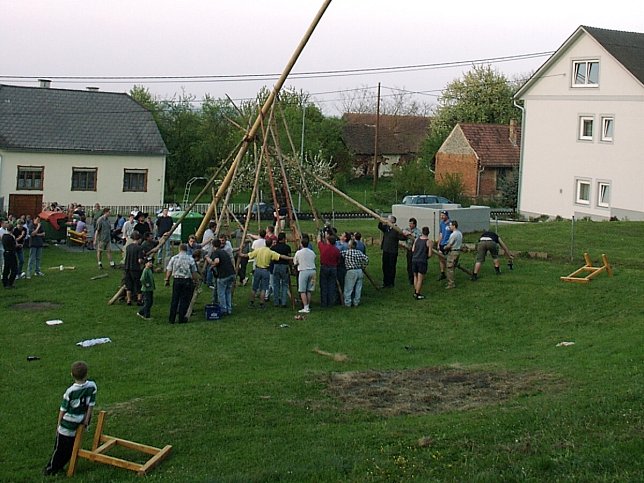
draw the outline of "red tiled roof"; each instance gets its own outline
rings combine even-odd
[[[431,118],[419,116],[406,116],[380,115],[379,154],[404,154],[417,153],[428,134],[428,130]],[[376,114],[345,113],[342,118],[345,122],[342,135],[344,141],[347,147],[356,154],[367,155],[374,155]]]
[[[520,155],[520,149],[521,129],[516,126],[516,145],[510,141],[510,125],[484,124],[459,124],[467,140],[472,148],[478,155],[481,165],[487,167],[510,167],[519,165]]]

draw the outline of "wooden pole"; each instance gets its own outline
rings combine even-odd
[[[367,207],[363,205],[320,177],[313,173],[310,173],[318,182],[330,190],[337,194],[377,220],[381,222],[385,223],[391,226],[396,230],[402,233],[401,229]]]
[[[325,0],[291,57],[286,66],[262,107],[254,123],[241,142],[241,146],[228,172],[209,207],[203,220],[197,231],[197,238],[200,239],[208,224],[207,220],[211,219],[214,208],[227,188],[230,183],[233,169],[243,158],[247,151],[250,144],[254,139],[260,127],[262,120],[268,113],[277,95],[283,86],[287,78],[315,29],[332,0]]]
[[[299,242],[301,236],[300,234],[299,223],[293,209],[293,202],[289,183],[284,164],[284,159],[279,142],[278,138],[275,134],[274,123],[270,127],[270,131],[278,159],[282,178],[283,185],[285,190],[286,204],[289,216],[289,222],[295,219],[295,226],[291,225],[291,229],[295,236],[296,241]]]
[[[318,230],[322,227],[323,221],[315,206],[305,178],[302,164],[304,159],[300,159],[300,162],[292,161],[294,164],[300,175],[300,179],[302,184],[303,192],[313,214],[316,227]],[[285,129],[292,151],[294,158],[297,159],[297,155],[287,122],[283,110],[281,109],[281,105],[278,104]]]
[[[191,204],[186,208],[178,220],[172,226],[169,231],[164,234],[159,240],[158,245],[148,252],[148,256],[155,253],[164,245],[166,241],[172,234],[185,218],[187,215],[196,204],[199,199],[212,185],[227,162],[227,159],[221,165],[212,177],[208,181],[200,193],[195,198]],[[108,305],[114,304],[122,295],[126,289],[125,285],[122,285],[117,291],[115,295],[108,301]]]
[[[379,221],[387,224],[399,233],[404,234],[403,230],[396,225],[391,223],[386,219],[382,217],[365,206],[361,204],[315,174],[311,173],[314,178],[320,183],[335,193],[342,197]],[[463,267],[459,263],[456,267],[465,273],[471,276],[473,272]],[[443,254],[432,248],[433,253],[437,254],[441,258],[445,258]]]
[[[377,188],[378,178],[378,157],[379,153],[378,149],[379,145],[379,138],[380,106],[380,101],[381,85],[379,81],[377,92],[377,99],[376,122],[375,126],[374,147],[373,170],[373,188],[374,192]]]

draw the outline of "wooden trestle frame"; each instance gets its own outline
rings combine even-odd
[[[144,476],[170,454],[173,446],[167,445],[162,449],[103,434],[103,428],[106,411],[100,411],[94,437],[91,451],[81,449],[84,430],[82,426],[78,428],[70,461],[67,472],[67,476],[73,476],[75,472],[78,458],[88,459],[92,461],[126,469],[137,472],[138,476]],[[145,464],[140,464],[104,454],[103,453],[116,446],[120,446],[140,452],[153,455]]]
[[[605,272],[610,276],[612,276],[612,268],[609,263],[606,255],[602,254],[603,265],[600,267],[593,267],[588,253],[584,253],[585,265],[580,268],[569,275],[560,277],[562,281],[582,283],[587,283],[603,272]],[[588,274],[583,277],[577,276],[584,273]]]

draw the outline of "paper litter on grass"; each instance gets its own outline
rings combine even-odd
[[[559,342],[561,343],[556,344],[556,347],[564,347],[571,346],[575,344],[575,342],[565,341]]]
[[[50,326],[58,325],[63,323],[63,321],[59,319],[55,319],[53,320],[48,320],[47,319],[46,324]]]
[[[104,337],[106,338],[100,338],[85,340],[78,342],[76,345],[83,347],[90,347],[96,345],[112,342],[110,338]]]

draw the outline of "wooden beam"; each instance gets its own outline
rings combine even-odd
[[[240,148],[234,160],[232,165],[217,192],[214,199],[211,203],[201,224],[197,231],[197,238],[200,239],[207,226],[207,221],[211,218],[215,207],[230,184],[233,169],[240,163],[247,151],[250,144],[254,139],[260,127],[262,121],[266,116],[271,108],[277,95],[283,86],[295,64],[326,10],[330,4],[332,0],[325,0],[291,57],[283,71],[260,110],[254,123],[242,140]]]
[[[160,449],[158,453],[150,459],[139,469],[138,473],[140,476],[145,475],[149,471],[155,467],[164,459],[169,455],[172,449],[172,445],[166,445],[164,448]]]

